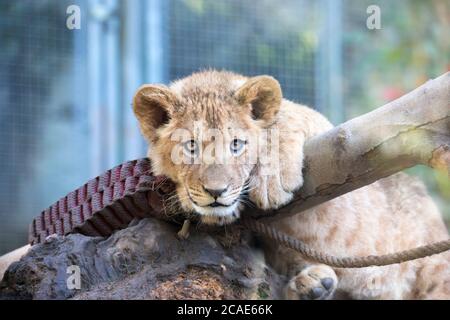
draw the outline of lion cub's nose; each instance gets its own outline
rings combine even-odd
[[[205,188],[207,187],[203,186],[204,190],[208,193],[213,197],[216,199],[221,196],[221,195],[227,191],[228,187],[217,189]]]

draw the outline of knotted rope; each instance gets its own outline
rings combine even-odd
[[[116,230],[124,228],[134,219],[139,219],[151,217],[170,221],[176,219],[166,211],[167,196],[173,189],[173,185],[163,177],[153,175],[150,170],[150,163],[148,159],[140,159],[124,163],[91,180],[61,199],[45,210],[33,220],[29,230],[29,244],[43,243],[48,236],[53,234],[64,235],[72,233],[81,233],[86,235],[107,237]],[[273,227],[251,218],[245,218],[241,220],[243,226],[252,231],[275,241],[282,245],[297,251],[307,259],[339,268],[359,268],[373,266],[382,266],[404,262],[422,258],[450,250],[450,239],[420,247],[391,254],[377,256],[373,255],[364,257],[338,257],[319,252],[302,242],[277,230]],[[188,235],[189,220],[186,221],[181,233]]]

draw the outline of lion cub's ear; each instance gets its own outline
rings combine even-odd
[[[282,99],[282,93],[280,85],[278,81],[272,77],[263,75],[251,78],[239,88],[235,94],[238,101],[241,105],[250,105],[253,118],[257,120],[261,120],[264,126],[270,125],[275,119],[275,117],[279,110]]]
[[[156,131],[159,127],[167,123],[173,115],[174,111],[179,107],[179,102],[175,94],[167,87],[163,85],[142,85],[137,91],[133,100],[133,110],[138,120],[142,132],[144,136],[148,141],[153,143],[157,140]]]

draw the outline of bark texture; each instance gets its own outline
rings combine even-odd
[[[279,298],[279,289],[283,280],[266,266],[262,253],[251,244],[249,235],[238,229],[226,233],[220,230],[197,231],[186,240],[181,241],[176,236],[176,226],[151,218],[135,221],[128,228],[118,231],[108,238],[88,237],[78,234],[51,238],[47,243],[36,245],[18,262],[12,263],[0,284],[0,299],[256,299]],[[74,284],[70,267],[75,265],[79,267],[81,279],[81,290],[73,289],[67,282]]]

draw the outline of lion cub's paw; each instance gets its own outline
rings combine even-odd
[[[323,300],[331,298],[336,288],[338,281],[337,277],[334,271],[331,267],[324,265],[312,265],[305,268],[290,280],[286,286],[285,291],[286,298],[292,300]]]
[[[293,165],[294,168],[297,167],[299,168],[295,169],[291,168],[291,170],[287,170],[287,169],[281,171],[280,180],[281,180],[281,184],[284,190],[288,192],[294,192],[301,188],[304,182],[301,166],[295,165]]]
[[[273,188],[269,190],[265,190],[262,188],[256,188],[250,191],[250,198],[255,204],[258,208],[265,210],[277,209],[278,208],[292,200],[293,196],[292,193],[287,192],[279,188]]]

